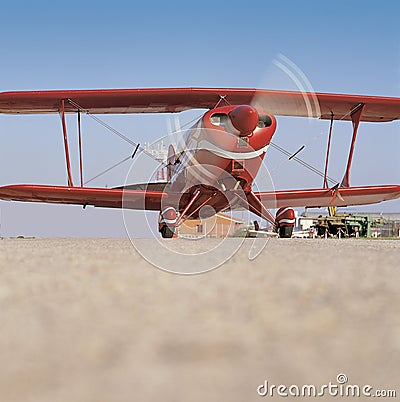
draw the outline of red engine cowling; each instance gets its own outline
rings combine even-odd
[[[288,207],[283,207],[278,210],[276,214],[275,222],[275,226],[278,233],[281,238],[289,238],[292,236],[293,230],[295,223],[295,213],[293,209]]]

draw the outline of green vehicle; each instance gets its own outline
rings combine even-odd
[[[314,225],[317,236],[324,236],[327,234],[331,236],[346,237],[372,237],[373,229],[382,226],[386,224],[386,220],[382,218],[374,218],[368,215],[348,214],[335,214],[337,215],[323,217],[322,215],[315,219],[317,221]]]

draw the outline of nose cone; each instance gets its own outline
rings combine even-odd
[[[240,136],[246,136],[251,134],[257,126],[259,118],[258,113],[255,108],[248,105],[242,105],[238,106],[229,113],[229,116],[234,127],[240,132]]]

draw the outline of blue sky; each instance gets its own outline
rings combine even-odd
[[[315,91],[400,97],[400,40],[398,26],[400,6],[397,2],[359,1],[304,1],[202,2],[175,1],[163,2],[151,1],[139,3],[117,0],[112,2],[92,1],[81,2],[25,1],[3,2],[0,8],[1,61],[0,66],[0,90],[161,87],[188,86],[217,87],[253,87],[297,90],[296,86],[274,63],[282,54],[296,64],[307,77]],[[22,183],[65,184],[65,171],[59,116],[2,116],[0,122],[0,184]],[[3,235],[72,236],[125,236],[121,212],[89,208],[84,211],[79,207],[0,202]],[[352,184],[399,184],[400,125],[396,122],[385,124],[361,124],[352,174]],[[278,130],[273,141],[293,151],[303,144],[308,144],[301,157],[322,169],[328,123],[291,118],[278,118]],[[129,147],[89,121],[84,120],[85,174],[92,176],[130,153]],[[135,141],[153,141],[166,134],[166,116],[118,116],[103,118]],[[320,186],[320,179],[290,163],[282,163],[282,156],[271,151],[266,162],[270,168],[279,167],[273,178],[277,188],[301,188]],[[343,174],[351,133],[350,123],[337,123],[335,127],[332,152],[331,175],[340,179]],[[124,166],[93,184],[101,186],[123,183],[129,166]],[[71,126],[70,132],[75,178],[77,171],[76,134]],[[400,210],[400,203],[396,201],[371,207],[375,211]],[[182,122],[191,120],[193,112],[180,117]],[[138,216],[138,231],[142,224],[139,211]]]

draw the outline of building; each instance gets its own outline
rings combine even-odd
[[[198,238],[202,237],[221,238],[233,236],[238,230],[244,227],[244,220],[235,218],[225,214],[219,213],[211,217],[205,219],[187,220],[179,227],[178,237],[185,238]]]

